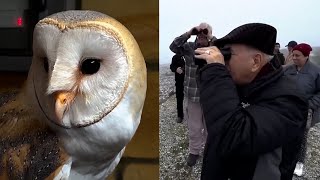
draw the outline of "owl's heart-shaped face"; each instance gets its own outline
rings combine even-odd
[[[119,104],[128,88],[130,74],[132,70],[129,58],[132,57],[123,43],[125,38],[119,36],[119,32],[113,27],[105,24],[89,21],[80,22],[82,21],[60,22],[49,18],[39,22],[35,28],[34,35],[33,50],[34,48],[33,60],[29,74],[29,80],[33,83],[34,96],[40,108],[46,119],[58,126],[66,128],[80,127],[84,127],[98,122],[115,108]]]
[[[49,120],[58,125],[65,127],[79,127],[88,125],[97,122],[112,110],[120,101],[127,85],[129,70],[126,55],[122,47],[118,44],[116,39],[106,33],[83,28],[76,29],[72,29],[62,32],[56,27],[51,25],[43,25],[35,31],[36,37],[34,43],[35,49],[33,63],[33,78],[35,94],[43,112]]]

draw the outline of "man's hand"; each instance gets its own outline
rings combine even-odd
[[[206,30],[205,29],[207,30],[207,34],[205,34],[209,40],[213,38],[212,32],[212,28],[209,24],[205,23],[202,23],[198,26],[196,26],[190,29],[187,33],[187,34],[191,36],[192,35],[197,35],[199,34],[195,32],[198,32],[202,30]]]
[[[193,35],[197,35],[197,33],[194,33],[195,29],[198,33],[200,31],[200,27],[198,26],[196,26],[192,28],[186,33],[190,36]]]
[[[176,71],[178,74],[182,74],[183,72],[182,68],[180,67],[179,66],[176,70]]]
[[[219,49],[215,46],[208,46],[210,47],[197,48],[194,53],[199,55],[195,55],[196,58],[203,59],[207,61],[207,64],[215,63],[219,63],[225,65],[224,57],[221,53]]]

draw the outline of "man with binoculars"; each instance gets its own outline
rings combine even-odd
[[[205,60],[195,58],[195,49],[202,47],[208,47],[215,38],[212,34],[212,29],[210,25],[206,23],[202,23],[198,26],[194,27],[189,31],[174,39],[170,46],[170,50],[177,54],[182,54],[185,59],[185,75],[184,92],[187,102],[186,113],[187,113],[184,117],[187,121],[188,126],[189,144],[189,154],[187,160],[187,166],[194,166],[199,156],[200,151],[203,144],[205,143],[207,134],[204,121],[203,116],[202,110],[199,101],[199,91],[197,79],[197,70],[206,64]],[[186,42],[192,35],[196,35],[196,39],[195,42]]]
[[[295,166],[297,153],[295,142],[299,140],[303,134],[308,113],[308,102],[306,97],[298,86],[296,81],[284,75],[282,67],[277,61],[273,53],[277,35],[276,29],[269,25],[261,23],[250,23],[237,27],[225,36],[214,41],[214,46],[195,49],[196,58],[206,60],[207,64],[199,71],[200,93],[200,101],[206,123],[208,135],[204,155],[201,177],[202,180],[285,180],[292,180],[293,172]]]

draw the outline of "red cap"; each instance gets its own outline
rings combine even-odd
[[[310,45],[305,43],[303,43],[296,45],[293,49],[293,50],[297,50],[301,52],[304,56],[309,56],[309,55],[312,50],[311,46]]]

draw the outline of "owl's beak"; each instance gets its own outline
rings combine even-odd
[[[64,91],[62,92],[58,92],[54,93],[55,101],[55,112],[57,120],[57,123],[62,124],[63,124],[62,120],[65,112],[70,104],[71,104],[75,97],[75,94],[71,92]]]

